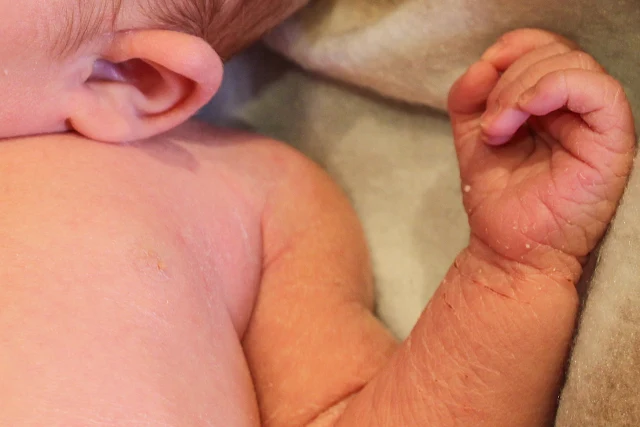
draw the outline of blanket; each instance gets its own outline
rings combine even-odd
[[[223,89],[201,115],[213,123],[247,128],[289,142],[325,167],[345,189],[361,217],[371,246],[378,295],[378,315],[400,337],[405,337],[459,250],[466,244],[468,230],[460,199],[457,169],[447,117],[442,113],[450,84],[502,33],[519,27],[538,27],[558,32],[578,42],[624,84],[635,111],[640,111],[640,6],[637,0],[561,0],[317,0],[264,38],[270,49],[292,62],[294,66],[259,46],[229,63]],[[556,426],[640,426],[640,399],[635,391],[640,379],[640,286],[636,285],[640,271],[640,175],[634,171],[616,217],[593,264],[593,275],[585,275],[586,290],[565,384],[560,400]]]

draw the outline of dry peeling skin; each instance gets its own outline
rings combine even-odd
[[[388,96],[439,108],[443,108],[448,86],[499,34],[517,27],[539,27],[558,32],[576,40],[625,85],[635,111],[640,111],[640,10],[637,0],[602,1],[598,0],[536,0],[525,2],[514,0],[412,0],[380,2],[376,7],[364,0],[336,0],[318,3],[267,39],[270,45],[306,68],[348,82],[363,86]],[[582,317],[566,385],[559,407],[557,427],[590,426],[640,426],[640,399],[636,390],[640,382],[640,240],[640,174],[636,173],[632,179],[614,225],[604,243]],[[461,190],[467,192],[472,189],[463,185]]]

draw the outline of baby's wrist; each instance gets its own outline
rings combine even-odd
[[[569,287],[575,287],[582,273],[582,261],[576,257],[550,247],[537,247],[528,254],[517,258],[511,258],[499,253],[476,237],[472,235],[469,244],[456,259],[456,267],[460,270],[460,274],[468,276],[475,281],[487,281],[492,286],[511,288],[514,284],[529,283],[536,284],[551,283]]]

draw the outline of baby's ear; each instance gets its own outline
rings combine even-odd
[[[69,125],[77,132],[93,139],[108,142],[127,142],[147,138],[166,131],[186,121],[211,99],[220,86],[223,70],[221,59],[205,41],[197,37],[173,31],[153,30],[137,30],[116,34],[101,58],[95,62],[90,76],[72,96],[72,105],[69,115]]]

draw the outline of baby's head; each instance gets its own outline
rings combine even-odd
[[[167,130],[183,122],[209,100],[218,89],[222,75],[222,61],[257,38],[303,4],[307,0],[0,0],[2,19],[0,26],[0,92],[3,97],[0,107],[0,138],[72,130],[94,139],[117,142],[141,139]]]

